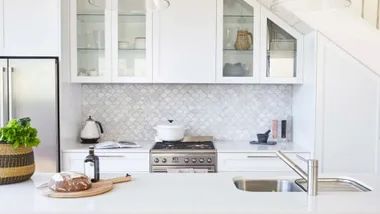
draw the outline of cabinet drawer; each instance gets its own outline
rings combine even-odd
[[[271,171],[292,171],[292,169],[286,165],[283,161],[279,159],[275,153],[218,153],[218,172],[240,172]],[[298,165],[305,170],[307,164],[302,161],[295,156],[298,154],[292,153],[285,154]],[[309,153],[297,153],[301,156],[305,158],[309,158]]]
[[[100,158],[100,173],[117,173],[140,172],[149,172],[149,153],[99,153],[95,154]],[[63,153],[63,170],[66,171],[84,172],[84,160],[88,153]]]

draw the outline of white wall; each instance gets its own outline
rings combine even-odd
[[[298,144],[310,150],[313,157],[314,152],[315,138],[315,126],[316,120],[315,116],[316,108],[316,41],[316,32],[310,34],[305,36],[304,41],[304,62],[303,85],[294,85],[293,88],[293,135],[293,139],[294,143]]]
[[[72,144],[77,143],[80,129],[81,125],[81,84],[70,84],[70,60],[69,25],[69,1],[65,0],[62,0],[61,3],[62,8],[61,9],[62,16],[61,25],[62,25],[61,32],[62,41],[61,45],[60,78],[60,131],[61,149]]]

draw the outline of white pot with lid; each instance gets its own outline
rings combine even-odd
[[[169,120],[169,124],[165,125],[158,125],[155,127],[153,128],[156,130],[158,138],[163,141],[181,141],[184,137],[186,128],[182,125],[177,125],[173,124],[173,120]]]

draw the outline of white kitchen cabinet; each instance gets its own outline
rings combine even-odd
[[[378,173],[380,169],[380,164],[379,160],[380,156],[379,148],[380,130],[379,121],[380,123],[380,77],[325,37],[319,34],[318,37],[317,54],[317,105],[316,116],[317,120],[316,125],[316,153],[317,157],[321,162],[320,166],[323,173]]]
[[[100,166],[100,173],[131,173],[135,172],[148,173],[149,171],[149,153],[116,153],[96,152],[96,154],[99,158]],[[63,160],[62,171],[71,171],[83,173],[84,171],[84,160],[88,153],[77,153],[63,152]]]
[[[0,56],[60,56],[60,29],[61,23],[60,14],[60,0],[0,0]]]
[[[71,81],[75,83],[104,83],[111,82],[111,70],[112,72],[111,61],[111,12],[112,11],[93,6],[84,0],[70,0],[70,21],[71,67]],[[105,0],[105,4],[109,9],[111,6],[111,0]]]
[[[129,10],[119,10],[118,0],[105,0],[106,7],[102,8],[91,5],[87,0],[70,0],[70,22],[71,36],[70,40],[71,48],[71,81],[75,83],[152,83],[152,14],[145,12],[143,2],[134,4]]]
[[[261,61],[260,66],[260,83],[291,84],[295,84],[302,83],[303,77],[303,54],[304,52],[303,35],[289,25],[284,21],[264,7],[261,7],[261,35],[260,44],[261,48],[260,53],[260,57]]]
[[[216,46],[217,26],[216,22],[217,10],[217,0],[176,0],[171,2],[170,7],[154,14],[153,27],[153,83],[215,83],[216,57]]]
[[[292,169],[288,166],[281,160],[278,157],[275,153],[218,153],[218,172],[273,172],[292,171]],[[302,161],[296,157],[297,154],[307,159],[310,157],[309,153],[286,153],[287,156],[303,169],[306,169],[307,164]]]
[[[129,11],[121,10],[112,11],[111,19],[112,25],[111,29],[112,33],[111,43],[112,67],[112,82],[117,83],[152,83],[152,52],[153,14],[150,12],[146,12],[143,3],[145,1],[139,1],[140,3],[136,3],[132,6],[131,4],[125,5],[118,5],[123,1],[116,0],[112,0],[112,8],[122,8],[126,7],[130,9]]]
[[[259,79],[260,59],[259,61],[260,45],[260,4],[254,1],[250,5],[243,0],[224,0],[217,3],[217,56],[216,79],[216,83],[258,83]]]

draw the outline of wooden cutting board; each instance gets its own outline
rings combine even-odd
[[[115,179],[102,180],[98,182],[92,184],[92,187],[89,189],[84,191],[74,192],[57,192],[50,190],[44,194],[46,195],[46,196],[54,198],[78,198],[89,197],[98,195],[111,191],[113,188],[113,184],[115,184],[127,182],[131,181],[131,176],[127,175],[126,177],[114,178]]]

